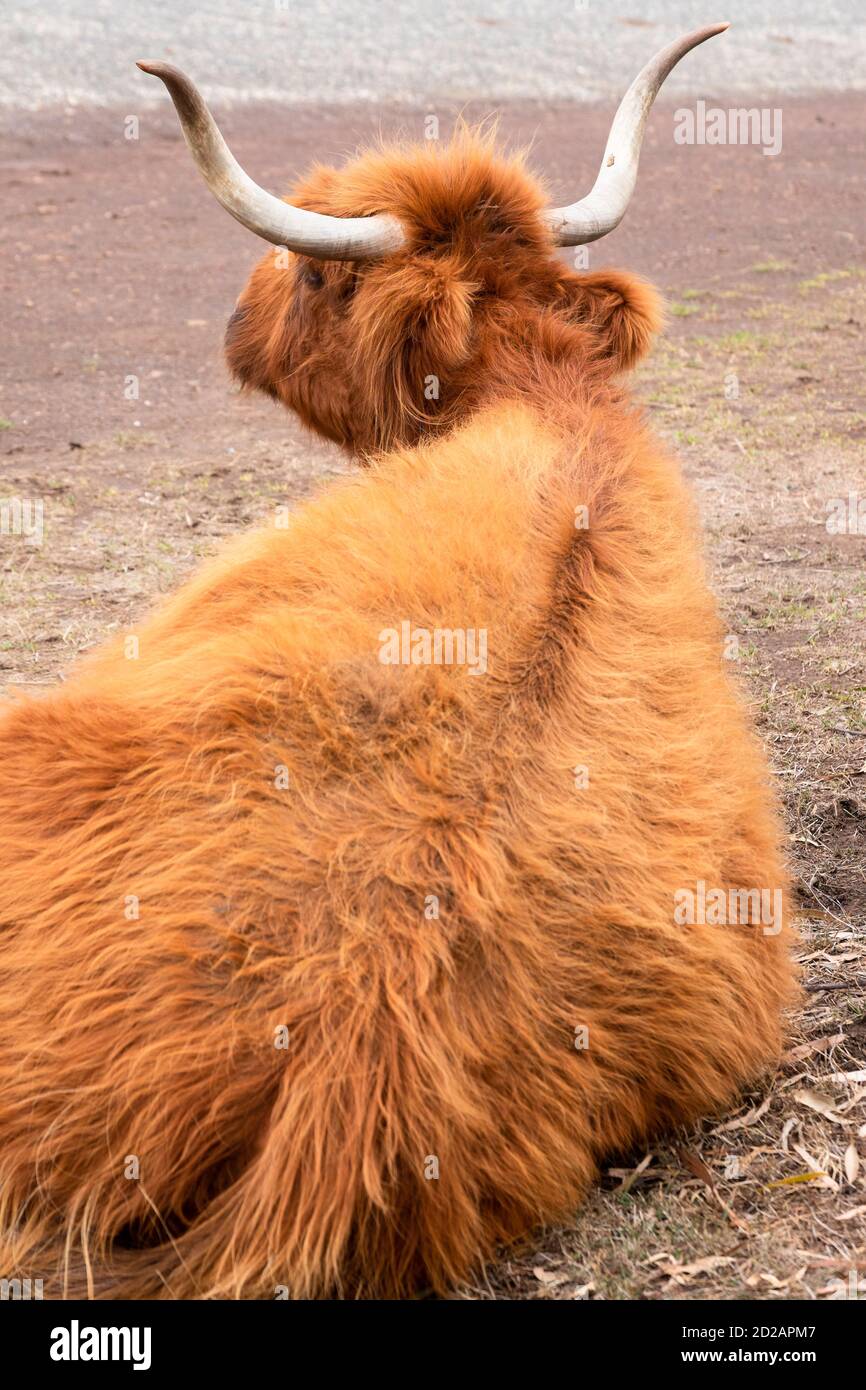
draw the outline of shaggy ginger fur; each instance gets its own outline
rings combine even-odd
[[[237,540],[138,629],[137,658],[118,640],[90,656],[49,696],[14,699],[0,726],[0,1273],[45,1278],[47,1295],[198,1296],[396,1296],[449,1288],[504,1242],[572,1213],[605,1156],[725,1105],[779,1053],[781,1009],[794,995],[787,928],[774,936],[757,925],[678,925],[673,896],[684,887],[782,889],[786,883],[767,768],[723,666],[720,625],[703,574],[692,508],[679,475],[624,398],[615,376],[645,351],[660,316],[653,290],[624,273],[573,274],[559,261],[538,217],[545,195],[519,161],[498,158],[489,139],[463,132],[449,149],[375,151],[338,172],[317,169],[296,196],[306,206],[338,214],[394,211],[410,232],[408,249],[379,263],[278,266],[271,251],[254,272],[227,333],[231,369],[358,453],[388,449],[290,519]],[[382,664],[382,633],[408,620],[414,628],[487,630],[488,666]]]

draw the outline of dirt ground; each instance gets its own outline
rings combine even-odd
[[[744,1096],[739,1109],[646,1154],[623,1155],[570,1227],[541,1234],[527,1251],[507,1256],[461,1296],[486,1299],[843,1298],[866,1295],[866,396],[861,345],[866,317],[861,101],[845,95],[784,102],[784,152],[773,159],[756,148],[676,146],[670,105],[653,113],[635,202],[622,228],[589,254],[591,267],[614,262],[646,275],[664,290],[671,308],[668,328],[637,384],[660,435],[678,452],[703,507],[710,571],[731,634],[730,653],[741,673],[784,797],[800,900],[806,1005],[791,1021],[791,1045],[778,1073]],[[138,140],[126,140],[122,111],[23,114],[0,146],[4,245],[0,497],[43,501],[44,543],[0,533],[0,679],[9,686],[42,687],[61,679],[79,654],[115,630],[131,628],[155,595],[176,587],[204,552],[283,502],[298,502],[349,464],[266,401],[233,393],[220,359],[222,328],[260,246],[218,209],[195,176],[167,106],[143,117]],[[310,159],[338,158],[379,128],[420,134],[424,111],[246,107],[224,120],[225,133],[252,174],[279,192]],[[503,133],[534,144],[533,158],[563,202],[589,186],[605,139],[610,109],[522,104],[502,111]],[[836,499],[846,499],[848,532],[827,529]]]

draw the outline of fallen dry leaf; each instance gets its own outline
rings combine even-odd
[[[823,1052],[845,1041],[845,1034],[840,1032],[803,1043],[787,1052],[782,1059],[784,1063],[797,1062],[816,1053]]]
[[[845,1123],[836,1112],[836,1103],[820,1093],[802,1086],[792,1093],[794,1099],[835,1123],[840,1124]]]
[[[688,1150],[680,1149],[676,1153],[684,1167],[711,1189],[715,1189],[715,1181],[711,1172],[700,1156]]]
[[[750,1126],[763,1116],[769,1108],[772,1099],[769,1095],[760,1105],[752,1109],[742,1116],[719,1125],[711,1131],[713,1135]]]
[[[839,1190],[839,1185],[827,1173],[822,1170],[821,1166],[802,1144],[795,1144],[791,1147],[806,1163],[808,1171],[819,1174],[817,1182],[822,1188],[827,1188],[835,1192]]]
[[[634,1170],[629,1173],[620,1184],[616,1191],[621,1194],[627,1194],[635,1181],[646,1169],[651,1162],[653,1157],[653,1153],[648,1153],[641,1161]]]
[[[533,1273],[537,1280],[547,1287],[554,1287],[568,1282],[568,1275],[563,1273],[558,1273],[539,1266],[533,1268]]]
[[[787,1120],[781,1133],[780,1142],[782,1150],[786,1153],[788,1152],[788,1137],[792,1130],[796,1127],[799,1122],[795,1116]]]
[[[659,1272],[668,1276],[679,1282],[684,1279],[707,1273],[724,1266],[736,1263],[735,1257],[714,1255],[704,1257],[689,1263],[671,1265],[665,1268],[660,1268]]]
[[[827,1175],[819,1171],[811,1171],[805,1173],[787,1176],[781,1179],[775,1180],[767,1184],[767,1188],[771,1189],[798,1184],[823,1178]]]
[[[860,1160],[856,1144],[852,1143],[846,1149],[844,1157],[844,1167],[847,1179],[853,1185],[858,1177],[860,1166]]]

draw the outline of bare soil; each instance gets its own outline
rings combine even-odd
[[[622,228],[590,253],[590,265],[621,264],[650,277],[669,297],[669,328],[636,383],[660,435],[678,451],[703,507],[710,572],[731,634],[731,647],[783,793],[799,890],[807,1005],[791,1022],[791,1044],[784,1062],[735,1111],[646,1154],[622,1155],[569,1228],[543,1233],[524,1252],[510,1252],[466,1298],[842,1298],[866,1292],[866,522],[841,535],[827,529],[828,509],[853,492],[866,512],[866,405],[862,345],[866,306],[860,100],[845,95],[784,102],[784,151],[775,159],[752,147],[684,147],[673,144],[671,107],[653,113],[636,200]],[[0,148],[4,246],[0,498],[39,499],[44,505],[44,543],[0,533],[0,679],[19,688],[53,684],[94,642],[133,625],[156,595],[176,587],[203,553],[282,503],[299,501],[350,464],[266,400],[234,394],[221,361],[221,331],[260,245],[222,214],[197,180],[168,108],[144,116],[137,141],[124,139],[122,111],[25,114]],[[379,129],[421,135],[423,111],[363,108],[275,108],[241,107],[223,122],[236,153],[258,179],[279,191],[313,158],[338,159]],[[608,108],[521,104],[502,111],[503,134],[534,142],[533,164],[547,173],[555,197],[574,197],[591,182],[610,116]]]

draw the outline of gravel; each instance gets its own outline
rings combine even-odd
[[[56,6],[41,0],[18,0],[0,14],[0,107],[37,110],[45,106],[111,105],[134,111],[165,98],[161,86],[134,69],[136,58],[169,59],[191,72],[213,101],[226,105],[254,100],[311,103],[413,102],[429,105],[471,99],[607,99],[618,94],[655,49],[692,28],[726,17],[735,27],[686,59],[665,88],[673,94],[749,93],[754,98],[829,90],[863,89],[866,84],[866,35],[863,0],[775,0],[719,0],[622,0],[616,11],[596,0],[394,0],[382,4],[360,0],[210,0],[184,13],[175,0],[67,0]]]

